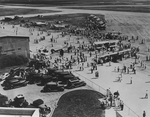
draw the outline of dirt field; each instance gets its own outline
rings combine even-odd
[[[92,7],[93,6],[87,7],[86,6],[82,7],[78,6],[80,7],[65,7],[68,8],[72,9],[72,8],[76,9],[80,9],[93,10],[101,10],[112,11],[116,11],[131,12],[138,12],[149,13],[150,11],[150,7],[145,5],[103,5],[105,6],[101,6],[95,7],[96,6]]]
[[[149,55],[150,53],[149,54],[148,49],[150,46],[150,34],[149,29],[150,31],[150,26],[148,25],[150,22],[150,16],[147,16],[145,13],[142,17],[142,15],[133,16],[135,15],[124,15],[118,14],[120,15],[115,14],[111,15],[112,14],[109,14],[105,16],[107,20],[107,30],[109,31],[113,30],[122,32],[122,34],[127,35],[131,38],[131,36],[139,36],[139,40],[135,42],[132,43],[133,46],[139,46],[140,48],[140,52],[141,56],[144,55]],[[145,44],[140,44],[142,39],[145,39]]]

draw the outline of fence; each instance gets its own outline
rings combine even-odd
[[[88,79],[80,74],[76,72],[73,72],[73,74],[77,76],[82,80],[86,82],[90,87],[99,92],[103,94],[104,95],[106,95],[106,89],[105,89],[92,81],[89,79]],[[135,113],[130,107],[129,109],[129,105],[128,107],[124,102],[124,107],[123,111],[118,111],[119,114],[123,116],[121,117],[140,117],[137,113],[136,115],[136,111]]]

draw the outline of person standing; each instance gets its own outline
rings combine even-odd
[[[90,51],[90,57],[92,57],[92,53]]]
[[[144,69],[146,69],[146,63],[144,66]]]
[[[129,66],[127,69],[127,74],[129,74]]]
[[[143,111],[143,117],[146,117],[146,113],[147,112]]]
[[[121,99],[120,103],[120,107],[123,112],[124,105],[123,101]]]
[[[88,61],[87,63],[87,67],[89,67],[90,66]]]
[[[127,68],[128,67],[124,66],[124,73],[126,73]]]
[[[110,88],[106,90],[106,97],[110,97],[111,94],[112,96],[111,90],[110,92]]]
[[[97,70],[95,73],[95,77],[98,78],[99,76],[99,72]]]
[[[148,90],[146,90],[145,99],[148,99]]]
[[[114,69],[114,72],[116,72],[116,66]]]
[[[81,66],[82,68],[82,72],[84,69],[84,62],[83,61]]]
[[[111,66],[111,61],[109,61],[109,66]]]
[[[117,71],[119,72],[120,69],[118,65]]]
[[[93,68],[91,66],[91,74],[93,74]]]
[[[132,83],[132,78],[131,76],[130,83],[131,85]]]

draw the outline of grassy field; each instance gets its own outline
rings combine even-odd
[[[58,12],[58,11],[45,10],[31,9],[25,9],[21,8],[23,9],[19,8],[21,9],[15,8],[9,8],[11,9],[7,8],[0,7],[0,16],[4,16],[13,15],[19,15],[32,14],[45,13]]]
[[[61,96],[57,104],[58,105],[53,114],[52,117],[105,117],[105,110],[102,110],[100,107],[100,103],[98,99],[105,97],[100,93],[92,90],[76,90],[65,94]]]
[[[113,5],[115,6],[107,6],[93,7],[66,7],[64,8],[73,9],[71,8],[75,9],[79,9],[92,10],[101,10],[112,11],[116,11],[131,12],[139,12],[150,13],[150,6],[138,6],[134,5],[128,6],[117,6]]]

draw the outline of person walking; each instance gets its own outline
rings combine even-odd
[[[147,112],[143,111],[143,117],[146,117],[146,113]]]
[[[99,72],[97,70],[95,73],[95,77],[98,78],[99,76]]]
[[[127,74],[129,74],[129,66],[127,69]]]
[[[114,72],[116,72],[116,66],[114,69]]]
[[[90,57],[92,57],[92,53],[90,51]]]
[[[124,104],[122,100],[120,100],[120,106],[122,112],[124,108]]]
[[[122,80],[121,73],[118,77],[118,82],[121,82]]]

